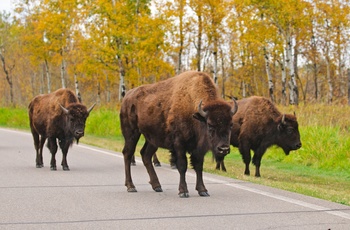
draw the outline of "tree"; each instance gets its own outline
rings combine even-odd
[[[11,52],[11,51],[14,47],[17,38],[16,37],[14,33],[14,26],[16,25],[9,23],[9,16],[11,15],[4,12],[0,14],[0,58],[2,69],[5,75],[6,82],[8,83],[10,90],[10,102],[13,106],[15,104],[14,99],[13,75],[13,71],[16,65],[15,58]]]

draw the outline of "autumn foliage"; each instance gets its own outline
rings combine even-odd
[[[266,96],[281,104],[293,104],[317,102],[348,104],[349,78],[349,19],[350,5],[348,0],[343,1],[269,0],[138,0],[17,0],[14,13],[0,12],[0,105],[7,106],[11,105],[26,106],[32,97],[38,94],[50,92],[62,87],[75,89],[86,105],[96,101],[103,105],[114,106],[120,102],[125,91],[142,84],[154,82],[171,77],[186,70],[198,70],[210,73],[220,88],[222,95],[234,96],[239,98],[255,95]]]

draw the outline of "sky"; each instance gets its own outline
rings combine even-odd
[[[12,7],[14,0],[0,0],[0,11],[2,12],[4,10],[9,11],[7,12],[12,11],[12,8],[14,7]]]

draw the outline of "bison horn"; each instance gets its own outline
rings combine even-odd
[[[285,118],[285,114],[283,114],[281,122],[283,125],[286,125]]]
[[[60,104],[59,104],[64,113],[67,114],[69,113],[69,110],[64,107]]]
[[[90,113],[96,104],[95,102],[88,110],[88,113]]]
[[[201,107],[202,103],[202,100],[201,100],[198,106],[198,110],[199,114],[203,117],[206,117],[207,115],[207,113],[203,111]]]
[[[238,105],[235,99],[232,97],[232,99],[235,105],[233,109],[232,108],[231,112],[232,117],[238,110]]]

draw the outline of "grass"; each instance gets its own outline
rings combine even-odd
[[[298,107],[278,107],[282,112],[291,113],[295,111],[298,118],[303,147],[297,151],[293,151],[287,157],[280,148],[272,147],[268,149],[262,160],[261,172],[262,178],[243,175],[244,167],[238,149],[232,147],[231,152],[225,159],[227,172],[216,171],[210,153],[206,157],[204,168],[206,172],[213,173],[242,180],[274,187],[311,196],[343,204],[350,206],[350,116],[350,107],[344,107],[324,105],[302,105]],[[116,110],[104,108],[95,108],[87,120],[86,129],[87,136],[81,139],[81,142],[117,151],[122,150],[124,140],[120,132],[119,115]],[[20,108],[0,108],[0,126],[24,129],[29,130],[28,117],[26,109]],[[160,160],[165,163],[169,163],[169,154],[167,150],[160,149],[157,153]],[[255,167],[251,165],[251,172],[254,176]],[[142,140],[137,150],[137,156],[141,146]]]

